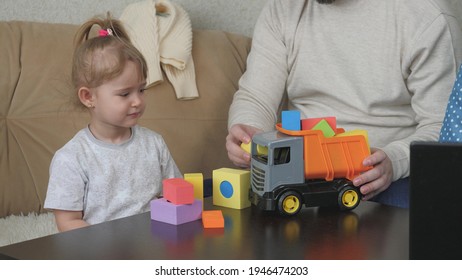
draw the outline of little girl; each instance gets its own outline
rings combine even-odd
[[[51,163],[48,189],[44,208],[53,210],[59,231],[64,231],[149,211],[149,202],[161,194],[161,187],[163,178],[182,177],[162,137],[149,129],[136,126],[145,109],[145,91],[147,72],[146,62],[143,56],[131,43],[126,32],[119,21],[111,19],[109,14],[107,18],[95,18],[87,22],[78,30],[75,38],[76,46],[73,59],[72,80],[80,106],[85,106],[90,112],[91,120],[88,126],[80,131],[64,146],[56,152]],[[89,38],[93,26],[99,27],[99,36]]]

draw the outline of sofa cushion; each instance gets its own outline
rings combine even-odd
[[[71,105],[71,89],[70,75],[73,45],[73,36],[78,26],[73,25],[24,22],[0,22],[0,102],[0,217],[12,214],[35,212],[42,212],[48,181],[48,169],[54,152],[70,140],[77,131],[85,126],[89,120],[88,113]],[[193,57],[196,69],[196,79],[200,98],[189,101],[177,101],[172,85],[167,81],[146,91],[147,108],[140,124],[156,131],[163,135],[176,162],[183,173],[203,173],[205,178],[210,177],[213,169],[231,166],[226,154],[225,143],[228,107],[238,86],[238,81],[245,69],[246,58],[250,48],[250,38],[220,31],[202,30],[193,30]]]

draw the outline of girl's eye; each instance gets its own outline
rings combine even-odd
[[[146,89],[145,88],[141,88],[139,92],[142,93],[144,93]]]
[[[120,94],[121,97],[126,97],[130,94],[128,93],[129,92]]]

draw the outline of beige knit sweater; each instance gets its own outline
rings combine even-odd
[[[196,84],[196,80],[193,60],[192,55],[192,32],[191,23],[188,15],[182,7],[168,0],[145,0],[128,5],[124,10],[120,18],[126,28],[133,43],[140,51],[144,56],[148,65],[148,77],[147,82],[148,86],[153,86],[163,81],[162,69],[164,71],[167,78],[173,85],[177,98],[183,100],[195,99],[199,96]],[[161,11],[157,11],[157,7],[162,7]]]

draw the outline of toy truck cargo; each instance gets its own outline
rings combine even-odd
[[[295,131],[283,129],[279,123],[276,131],[257,134],[252,138],[251,156],[251,188],[249,196],[252,203],[264,210],[278,211],[284,215],[294,215],[298,213],[303,205],[308,207],[325,206],[337,206],[342,210],[351,210],[359,205],[361,197],[358,187],[353,186],[352,179],[369,168],[362,165],[362,161],[370,154],[369,146],[364,135],[325,137],[321,130],[303,130]],[[338,128],[336,134],[343,133],[344,129]]]

